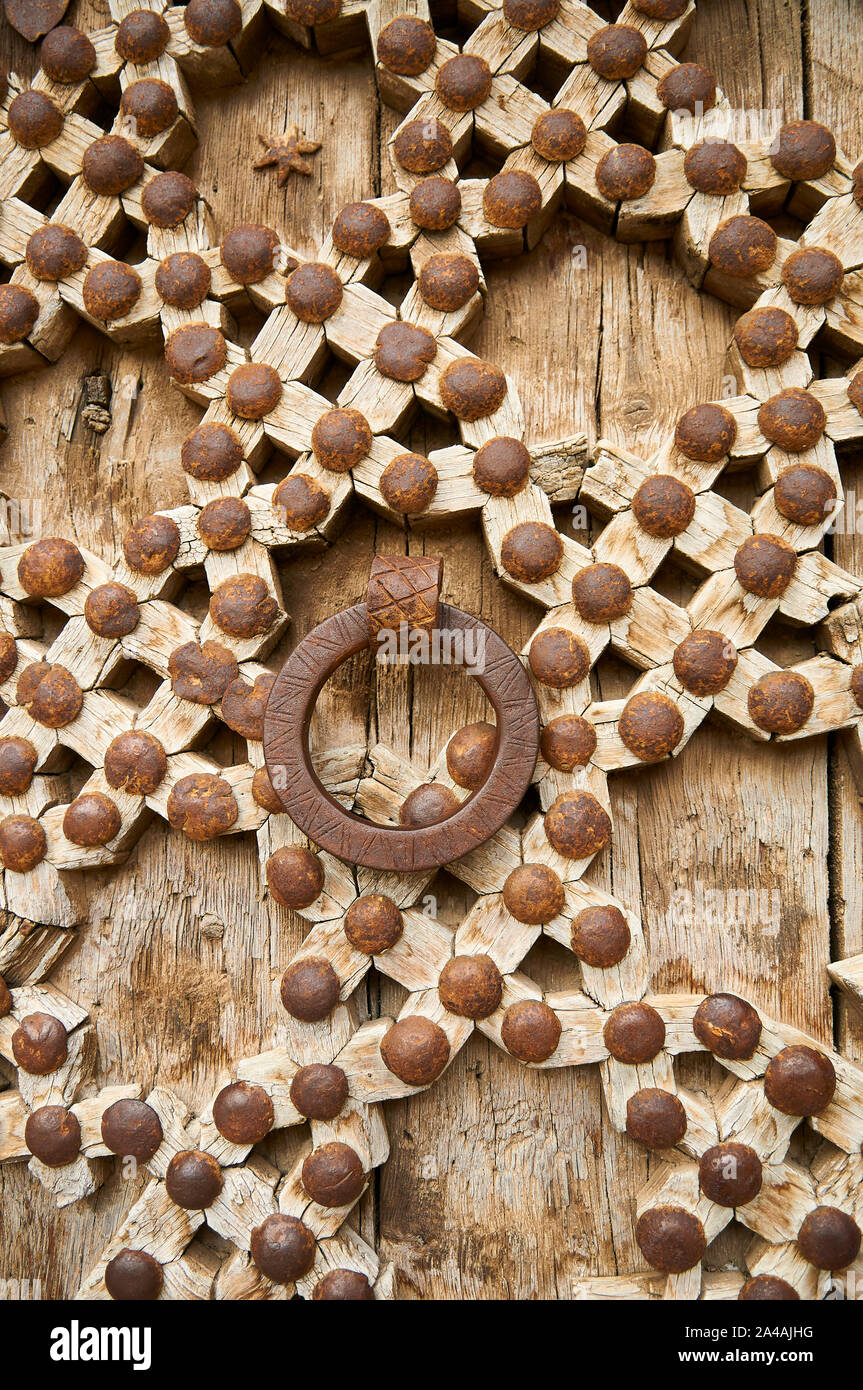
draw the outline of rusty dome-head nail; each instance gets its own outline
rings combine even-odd
[[[456,955],[447,962],[440,975],[438,985],[440,1000],[446,1010],[455,1015],[475,1020],[486,1019],[500,1006],[503,990],[503,978],[496,964],[487,954]]]
[[[507,379],[502,370],[492,363],[472,357],[458,357],[447,366],[441,375],[439,386],[441,398],[446,408],[461,421],[472,422],[491,415],[502,405],[507,393]]]
[[[333,223],[332,238],[335,247],[343,253],[359,259],[365,259],[371,256],[385,244],[391,233],[390,223],[383,210],[367,202],[356,202],[343,207]]]
[[[511,528],[504,536],[501,547],[501,562],[508,575],[523,583],[538,583],[551,577],[559,569],[563,556],[563,545],[560,535],[552,526],[542,522],[522,522]]]
[[[551,921],[562,912],[565,904],[565,891],[559,875],[549,866],[537,863],[526,863],[518,866],[508,875],[503,887],[503,901],[507,910],[517,921],[532,925],[543,925]]]
[[[429,364],[434,358],[437,348],[436,340],[427,329],[399,320],[384,324],[377,336],[374,349],[374,361],[378,371],[389,379],[406,383],[416,382],[424,375]]]
[[[302,1186],[307,1194],[320,1206],[335,1208],[347,1206],[357,1200],[366,1185],[366,1176],[359,1154],[349,1145],[336,1140],[318,1145],[304,1160],[301,1171]]]
[[[118,26],[114,38],[114,47],[119,56],[126,61],[139,66],[154,62],[165,50],[171,38],[171,30],[163,15],[153,10],[142,8],[125,13]]]
[[[690,524],[695,514],[696,500],[694,492],[687,484],[674,476],[654,474],[641,483],[632,500],[632,512],[643,531],[656,538],[669,539],[680,535]]]
[[[162,782],[167,772],[167,756],[161,742],[153,735],[142,730],[130,730],[116,736],[109,745],[105,753],[104,772],[109,785],[132,795],[146,796],[152,794]]]
[[[85,149],[82,159],[82,176],[89,189],[95,193],[107,196],[117,196],[126,191],[141,178],[144,171],[143,157],[131,142],[120,135],[108,134],[94,139]]]
[[[519,1060],[529,1064],[539,1064],[549,1059],[557,1049],[562,1031],[562,1026],[559,1018],[545,1001],[536,999],[520,999],[508,1006],[504,1014],[501,1025],[501,1038],[508,1052]]]
[[[657,1056],[665,1044],[666,1032],[665,1023],[658,1011],[643,1001],[620,1004],[610,1013],[603,1030],[603,1040],[611,1056],[621,1062],[631,1065],[647,1063]]]
[[[290,1100],[295,1107],[306,1119],[331,1120],[340,1114],[348,1097],[349,1091],[347,1076],[341,1068],[334,1064],[311,1063],[300,1067],[294,1075],[290,1085]]]
[[[749,310],[737,321],[734,331],[734,339],[742,358],[748,366],[760,368],[780,366],[791,357],[798,343],[798,328],[793,318],[787,311],[777,308],[763,307]]]
[[[732,994],[719,992],[706,997],[697,1008],[693,1022],[693,1029],[698,1040],[705,1048],[722,1059],[745,1060],[753,1056],[761,1035],[761,1022],[757,1011],[746,1001]]]
[[[174,829],[183,831],[188,838],[200,842],[206,841],[226,833],[238,818],[239,808],[231,786],[223,777],[208,773],[193,773],[178,780],[170,790],[166,807],[168,821]]]
[[[92,318],[105,322],[109,322],[128,315],[140,298],[142,287],[140,275],[133,267],[114,260],[106,260],[93,265],[84,279],[82,293],[84,308]]]
[[[336,312],[342,302],[343,288],[340,278],[332,268],[324,263],[309,262],[296,268],[287,278],[285,286],[285,298],[289,307],[302,322],[315,324],[322,323]]]
[[[833,135],[823,124],[809,120],[796,120],[784,124],[780,129],[771,146],[769,157],[773,166],[782,177],[795,181],[817,179],[826,174],[833,164],[836,156],[836,144]]]
[[[778,242],[775,231],[764,221],[752,215],[737,214],[720,223],[711,236],[708,246],[708,255],[711,265],[724,274],[737,279],[748,278],[767,270],[775,260]]]
[[[534,123],[531,134],[531,144],[538,155],[552,163],[563,163],[575,158],[583,151],[587,138],[586,126],[578,113],[569,109],[555,107],[541,114]]]
[[[256,223],[244,223],[235,227],[225,235],[220,246],[220,260],[231,279],[242,285],[256,284],[266,278],[274,269],[279,248],[279,237],[275,230],[265,225]]]
[[[799,1301],[800,1296],[794,1288],[785,1280],[777,1276],[764,1274],[749,1278],[741,1287],[737,1297],[739,1301]]]
[[[239,670],[236,658],[229,649],[212,640],[207,640],[200,644],[194,641],[182,644],[173,650],[169,656],[168,671],[174,693],[197,704],[212,705],[219,701],[230,683],[238,677]]]
[[[349,907],[344,920],[344,929],[347,939],[354,948],[375,957],[392,948],[401,937],[404,929],[404,919],[401,911],[392,899],[382,894],[367,894],[359,897]]]
[[[21,796],[29,787],[38,762],[37,750],[30,741],[20,736],[0,736],[0,793],[4,796]]]
[[[189,37],[202,47],[220,47],[228,43],[240,33],[243,21],[241,8],[237,0],[190,0],[183,10],[183,19]]]
[[[267,882],[271,893],[282,906],[297,909],[308,907],[320,896],[324,883],[324,870],[320,858],[313,851],[301,846],[286,846],[274,852],[267,864]]]
[[[305,957],[289,966],[283,975],[280,990],[282,1004],[291,1016],[303,1022],[317,1022],[329,1016],[338,1003],[340,988],[339,979],[331,963],[324,957]]]
[[[616,146],[605,153],[596,165],[595,180],[600,193],[610,202],[630,201],[644,196],[654,184],[656,175],[656,162],[652,153],[638,144],[625,143]]]
[[[742,1207],[755,1199],[761,1190],[763,1178],[762,1161],[751,1146],[732,1140],[712,1145],[701,1154],[699,1160],[699,1182],[702,1193],[710,1200],[723,1207]]]
[[[384,501],[395,511],[402,515],[417,515],[427,510],[435,496],[438,486],[438,473],[431,461],[422,454],[407,452],[393,458],[381,474],[379,485]]]
[[[221,331],[202,322],[181,325],[172,331],[165,342],[164,354],[170,376],[180,384],[186,385],[204,382],[221,370],[227,361],[227,343]]]
[[[329,1270],[312,1290],[312,1301],[373,1301],[375,1296],[367,1275],[359,1271],[345,1268]]]
[[[155,1108],[140,1099],[128,1097],[115,1101],[104,1110],[101,1120],[101,1136],[103,1142],[110,1152],[123,1157],[131,1157],[141,1164],[151,1160],[162,1143],[164,1136],[161,1121]]]
[[[595,727],[581,715],[563,715],[549,721],[542,729],[540,743],[540,753],[547,764],[557,770],[571,772],[577,767],[586,766],[595,752],[598,740]]]
[[[373,435],[367,420],[359,411],[351,407],[331,409],[320,417],[314,425],[311,436],[312,449],[316,459],[324,468],[337,473],[347,472],[366,457],[372,445]]]
[[[814,465],[798,463],[784,470],[777,478],[774,487],[774,499],[778,512],[796,524],[808,526],[822,525],[832,517],[837,496],[836,483],[826,471]]]
[[[68,1054],[68,1037],[66,1028],[60,1020],[54,1016],[41,1011],[36,1011],[22,1018],[10,1041],[15,1064],[28,1074],[42,1076],[53,1072],[65,1062]]]
[[[771,396],[758,409],[758,427],[771,443],[777,444],[787,452],[796,453],[803,452],[815,446],[821,438],[827,423],[827,417],[823,405],[811,392],[801,388],[786,388]]]
[[[492,766],[497,746],[497,726],[487,721],[478,721],[463,727],[454,734],[447,745],[446,752],[447,769],[454,782],[459,786],[472,791],[476,790],[483,784]]]
[[[40,149],[50,144],[60,135],[64,125],[64,114],[47,94],[37,89],[28,89],[13,97],[7,111],[8,131],[17,144],[27,149]]]
[[[714,630],[704,629],[694,631],[677,646],[673,654],[673,664],[676,677],[688,692],[701,698],[717,694],[728,684],[737,666],[738,660],[737,649],[729,639]]]
[[[290,1285],[308,1273],[314,1264],[316,1245],[313,1233],[299,1218],[281,1213],[273,1213],[251,1231],[250,1252],[254,1263],[263,1275],[277,1284]]]
[[[177,171],[164,171],[151,178],[144,188],[141,197],[142,210],[145,218],[152,225],[163,229],[173,227],[182,222],[195,205],[197,194],[196,186],[187,175]]]
[[[585,679],[590,669],[591,659],[589,650],[583,639],[569,629],[561,627],[547,627],[540,630],[532,640],[528,656],[531,672],[540,683],[550,688],[559,689],[570,688]]]
[[[657,85],[657,97],[669,111],[676,112],[686,111],[691,114],[703,114],[715,106],[717,94],[716,81],[709,69],[696,63],[686,62],[677,65],[665,73]]]
[[[819,306],[825,304],[842,290],[845,269],[838,256],[826,247],[805,247],[794,250],[784,263],[781,278],[792,300],[801,306]]]
[[[165,1186],[168,1196],[176,1205],[189,1210],[203,1210],[211,1206],[223,1189],[223,1178],[220,1166],[214,1156],[203,1151],[185,1150],[174,1154],[169,1161],[165,1177]]]
[[[774,735],[789,735],[797,732],[804,727],[813,712],[815,700],[814,690],[810,682],[801,673],[789,671],[774,671],[765,674],[750,687],[747,700],[749,714],[755,724],[764,731]]]
[[[438,824],[447,819],[459,809],[461,803],[452,789],[440,783],[431,782],[422,784],[413,790],[404,800],[399,811],[399,823],[404,827],[418,829]]]
[[[283,394],[282,382],[276,369],[267,363],[248,362],[240,365],[232,371],[227,383],[225,397],[229,409],[242,420],[258,420],[269,414],[276,408]]]
[[[492,225],[500,228],[517,230],[525,227],[530,220],[538,215],[542,207],[542,191],[537,179],[531,174],[523,170],[511,169],[502,171],[490,178],[484,190],[482,202],[484,215]]]
[[[747,172],[747,159],[741,150],[732,142],[716,138],[706,138],[689,147],[684,157],[684,176],[691,187],[699,192],[715,196],[726,196],[739,190],[745,180]]]
[[[764,533],[758,533],[748,538],[735,552],[734,567],[738,581],[745,590],[759,598],[770,599],[781,597],[793,578],[799,558],[793,547],[781,537]]]
[[[274,1123],[274,1107],[270,1096],[262,1086],[240,1080],[223,1087],[213,1101],[213,1121],[220,1134],[232,1143],[242,1145],[258,1143],[266,1137]]]
[[[685,731],[683,716],[676,702],[662,691],[641,691],[632,695],[623,707],[618,724],[618,731],[621,739],[627,749],[643,762],[655,762],[669,756],[679,744]]]
[[[40,51],[40,63],[42,70],[51,81],[61,85],[70,85],[82,82],[91,72],[97,61],[96,51],[90,37],[79,29],[70,25],[59,25],[45,34]]]
[[[806,1045],[792,1045],[782,1049],[768,1062],[764,1077],[765,1096],[770,1104],[785,1114],[804,1117],[818,1114],[828,1106],[833,1098],[836,1085],[836,1073],[830,1058],[823,1053]]]
[[[154,281],[157,294],[169,306],[186,310],[197,308],[207,296],[211,285],[211,271],[205,260],[196,253],[188,251],[177,251],[164,258],[156,269]]]
[[[80,1153],[81,1131],[79,1120],[75,1114],[61,1105],[46,1105],[31,1111],[26,1121],[24,1137],[26,1146],[39,1161],[49,1168],[61,1168],[74,1162]]]
[[[585,621],[598,624],[615,621],[625,616],[632,604],[633,592],[629,578],[619,566],[603,561],[586,566],[575,575],[572,582],[573,601],[578,612]]]
[[[113,1301],[152,1301],[158,1299],[164,1287],[164,1277],[161,1264],[149,1252],[124,1247],[108,1261],[104,1273],[105,1288]]]
[[[819,1269],[833,1272],[845,1269],[856,1261],[861,1247],[861,1229],[850,1214],[834,1206],[820,1205],[805,1216],[797,1234],[797,1246],[804,1259]]]
[[[420,228],[431,231],[443,231],[455,224],[461,211],[461,196],[457,183],[441,175],[432,175],[417,182],[410,193],[409,208],[411,219]]]
[[[385,1066],[404,1083],[413,1086],[427,1086],[439,1077],[449,1061],[451,1049],[447,1034],[440,1025],[422,1015],[406,1015],[392,1024],[381,1040],[380,1053]]]
[[[593,70],[600,76],[611,81],[619,81],[633,77],[642,66],[648,51],[647,41],[641,30],[630,25],[617,23],[605,26],[592,34],[587,43],[587,60]]]
[[[511,27],[524,32],[535,32],[543,28],[554,20],[560,11],[561,0],[503,0],[503,10],[504,18]]]
[[[179,114],[176,94],[168,83],[158,78],[141,78],[125,88],[120,103],[120,114],[126,120],[131,122],[136,133],[141,138],[150,139],[166,131],[176,120]]]
[[[45,859],[47,852],[47,838],[43,827],[37,819],[27,814],[13,814],[5,817],[0,823],[0,861],[5,869],[18,873],[28,873]]]
[[[610,903],[584,908],[572,920],[571,944],[573,952],[582,963],[596,969],[607,969],[619,963],[628,952],[631,942],[631,932],[625,917],[619,908]]]
[[[78,583],[84,574],[85,564],[83,555],[76,545],[64,538],[47,537],[28,546],[19,559],[17,570],[18,581],[30,597],[49,598],[58,597],[66,594]]]
[[[479,488],[491,496],[511,497],[522,491],[529,481],[531,460],[528,450],[520,439],[504,436],[495,436],[480,447],[474,454],[472,468],[474,481]]]
[[[161,573],[173,563],[179,553],[181,537],[178,525],[173,518],[158,513],[138,519],[128,530],[123,541],[123,553],[129,567],[139,573],[152,576]]]
[[[554,849],[566,858],[577,860],[587,858],[597,853],[609,843],[612,831],[610,816],[592,793],[582,790],[576,790],[561,793],[547,810],[544,823],[546,837]]]
[[[246,639],[262,635],[270,631],[279,616],[279,605],[265,582],[260,576],[249,573],[238,573],[230,576],[215,587],[210,597],[209,614],[215,625],[233,638]]]
[[[435,54],[437,40],[432,24],[414,15],[399,15],[390,20],[381,30],[377,42],[377,59],[390,71],[401,76],[417,76],[428,68]]]
[[[120,813],[115,803],[103,793],[97,791],[78,795],[67,807],[63,819],[63,834],[70,842],[85,848],[94,848],[107,844],[119,834],[122,824]]]
[[[37,322],[41,309],[37,296],[25,286],[7,283],[0,286],[0,343],[7,346],[25,339]]]
[[[472,111],[488,98],[492,82],[492,73],[487,61],[480,56],[461,52],[443,62],[435,75],[435,89],[441,101],[447,108],[457,112]]]
[[[726,407],[711,403],[705,403],[691,408],[680,417],[675,430],[675,443],[680,452],[694,461],[709,463],[719,462],[729,451],[737,438],[737,423],[733,415]]]
[[[452,135],[445,124],[435,117],[408,120],[398,131],[393,142],[393,152],[398,163],[411,174],[431,174],[442,168],[453,155]]]
[[[451,312],[460,308],[468,302],[477,291],[479,284],[479,270],[477,264],[468,256],[455,253],[438,252],[430,256],[423,265],[417,280],[418,289],[422,298],[430,307],[443,312]]]
[[[315,478],[303,473],[292,473],[280,482],[275,491],[272,499],[274,510],[280,513],[287,528],[298,533],[307,532],[321,525],[331,511],[331,496]]]
[[[680,1274],[698,1264],[704,1255],[707,1243],[703,1225],[697,1216],[681,1207],[670,1205],[658,1205],[643,1211],[636,1224],[636,1241],[649,1266],[669,1274]]]
[[[677,1095],[656,1087],[644,1087],[628,1098],[626,1109],[626,1131],[629,1137],[652,1151],[674,1148],[686,1136],[687,1118],[685,1108]]]
[[[86,246],[74,230],[61,223],[47,223],[35,231],[28,239],[25,251],[27,267],[36,279],[50,281],[58,281],[81,270],[86,263],[88,252]]]

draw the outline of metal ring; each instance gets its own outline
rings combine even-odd
[[[533,777],[539,746],[539,719],[535,697],[521,660],[492,629],[475,617],[446,604],[439,604],[438,627],[443,632],[480,632],[486,648],[483,669],[472,673],[490,700],[498,719],[494,762],[484,783],[445,821],[423,828],[377,826],[342,807],[323,787],[314,770],[309,749],[309,727],[318,694],[329,677],[346,660],[370,644],[367,606],[363,602],[324,621],[300,643],[281,669],[271,692],[264,719],[264,751],[269,775],[280,801],[295,824],[318,846],[344,860],[372,868],[405,872],[437,867],[459,859],[492,836],[519,804]]]

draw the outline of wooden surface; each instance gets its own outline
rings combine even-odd
[[[671,764],[611,779],[616,841],[596,878],[642,912],[658,991],[738,989],[772,1014],[863,1057],[863,1030],[833,1002],[825,965],[863,949],[863,857],[860,807],[840,741],[819,739],[777,747],[752,743],[710,721]],[[623,1274],[639,1266],[630,1197],[647,1176],[647,1158],[604,1122],[596,1069],[529,1073],[476,1034],[434,1090],[386,1108],[393,1152],[352,1223],[399,1267],[401,1297],[565,1297],[581,1273]],[[195,1106],[203,1103],[229,1060],[267,1047],[276,1008],[271,985],[302,938],[300,920],[261,905],[252,837],[197,846],[156,823],[124,868],[87,877],[91,918],[52,980],[91,1008],[99,1030],[102,1081],[164,1082]],[[637,450],[649,450],[688,405],[720,392],[733,311],[690,289],[660,246],[621,248],[563,212],[530,256],[488,267],[489,301],[474,347],[513,373],[534,441],[584,429]],[[42,500],[44,528],[109,556],[134,516],[186,500],[178,445],[201,413],[171,388],[158,350],[138,359],[83,326],[59,365],[2,386],[10,437],[0,456],[4,492]],[[201,145],[190,169],[223,228],[241,220],[271,223],[300,251],[313,251],[341,204],[392,186],[380,150],[399,118],[377,107],[370,58],[327,64],[273,36],[250,82],[223,94],[196,93]],[[863,35],[863,13],[854,0],[702,0],[687,55],[709,65],[737,108],[780,108],[784,120],[807,114],[825,121],[855,158],[863,119],[863,86],[854,83]],[[332,746],[369,735],[429,763],[454,728],[484,715],[481,691],[459,672],[390,668],[377,676],[361,656],[328,683],[319,716]],[[22,1165],[0,1169],[0,1203],[25,1221],[0,1224],[3,1277],[41,1276],[48,1298],[73,1291],[142,1185],[116,1173],[96,1197],[59,1213]],[[330,551],[280,567],[292,629],[270,662],[275,665],[314,624],[363,596],[372,554],[403,549],[404,536],[356,503]],[[475,522],[408,536],[409,549],[444,555],[444,599],[484,618],[516,649],[528,638],[540,612],[496,582]],[[253,173],[258,131],[277,132],[293,121],[323,144],[311,177],[278,189],[272,173]],[[99,438],[78,420],[83,378],[100,368],[114,384],[113,427]],[[565,952],[545,940],[525,967],[541,983],[561,987],[572,977]],[[784,661],[811,652],[810,638],[771,624],[759,647]],[[469,892],[443,873],[432,887],[443,919],[455,921],[471,900]],[[598,698],[625,694],[635,676],[612,658],[598,665]],[[363,1001],[369,1013],[398,1010],[402,991],[372,975]],[[421,421],[405,443],[423,450],[449,441],[441,424]],[[863,574],[863,539],[836,537],[836,561]],[[30,72],[34,54],[3,29],[11,66]],[[689,581],[664,570],[656,586],[685,601]],[[87,4],[69,12],[86,26],[104,22],[107,5]],[[739,1248],[733,1226],[710,1252],[720,1264]],[[297,1138],[284,1137],[266,1151],[287,1167]],[[726,483],[733,499],[749,501],[745,476]],[[853,458],[845,467],[846,489],[860,491]],[[185,600],[199,613],[207,597],[202,586]],[[223,733],[211,751],[228,759],[230,734]],[[337,369],[324,385],[332,396],[344,380]],[[684,1078],[711,1064],[691,1058]]]

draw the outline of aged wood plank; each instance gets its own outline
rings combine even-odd
[[[812,66],[809,99],[811,113],[830,127],[853,161],[861,155],[860,133],[863,116],[863,90],[853,79],[855,69],[848,66],[851,55],[858,51],[863,40],[863,15],[852,0],[838,0],[832,5],[810,7],[808,33]],[[841,738],[836,740],[831,759],[831,784],[832,900],[836,958],[851,957],[863,950],[863,840],[860,833],[860,799],[849,770],[845,745]],[[863,496],[859,482],[859,449],[842,456],[847,460],[846,481],[853,499],[846,513],[856,522],[832,538],[832,559],[856,575],[863,573]],[[863,1020],[840,992],[836,1000],[836,1041],[849,1056],[859,1059],[863,1054]]]
[[[101,1057],[97,1083],[158,1082],[176,1090],[190,1105],[204,1107],[231,1060],[254,1054],[278,1036],[283,1016],[271,989],[306,932],[301,919],[261,901],[255,837],[243,836],[216,846],[198,846],[160,825],[147,831],[128,864],[107,874],[88,874],[90,920],[52,980],[75,999],[94,1002]],[[168,381],[160,350],[126,354],[83,325],[61,361],[46,370],[4,382],[5,405],[16,427],[2,454],[5,489],[12,497],[33,497],[41,501],[43,533],[67,535],[109,558],[132,520],[150,510],[184,504],[188,495],[179,459],[180,443],[201,415]],[[320,245],[340,205],[369,194],[369,176],[377,161],[377,107],[370,61],[326,63],[271,35],[249,82],[234,89],[194,92],[201,146],[187,169],[213,207],[217,231],[248,220],[274,224],[302,252]],[[4,1227],[3,1276],[22,1277],[41,1271],[44,1297],[69,1296],[77,1287],[144,1186],[114,1174],[90,1207],[60,1210],[21,1164],[0,1166],[0,1205],[30,1214],[26,1224]],[[285,603],[294,625],[270,661],[276,667],[293,643],[325,616],[344,607],[346,592],[359,598],[374,546],[375,522],[362,507],[347,536],[326,555],[283,567]],[[272,173],[253,173],[258,130],[279,132],[294,119],[324,145],[312,179],[297,178],[280,191]],[[338,746],[354,712],[365,726],[364,694],[339,676],[320,703],[331,746]],[[89,431],[78,416],[82,379],[97,369],[111,377],[113,424],[102,437]],[[224,730],[208,752],[229,763],[243,758],[245,746]],[[274,1140],[268,1156],[289,1170],[298,1141],[296,1130]],[[350,1218],[367,1240],[374,1237],[374,1191]],[[200,619],[208,596],[200,582],[183,603]],[[32,68],[38,51],[15,44],[16,69]],[[285,458],[275,460],[273,478],[282,478],[290,465]],[[78,22],[96,24],[86,9]]]

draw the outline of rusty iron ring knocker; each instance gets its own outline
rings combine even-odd
[[[460,858],[495,834],[519,804],[533,777],[539,746],[539,719],[536,700],[522,662],[509,646],[481,620],[439,601],[442,561],[433,557],[376,557],[372,563],[366,600],[324,621],[303,639],[283,666],[270,694],[264,721],[264,754],[273,786],[291,820],[319,847],[348,862],[374,868],[404,872],[440,866]],[[428,827],[377,826],[345,808],[326,792],[313,768],[309,747],[309,730],[315,703],[324,683],[343,662],[378,639],[382,632],[397,631],[404,623],[410,632],[475,633],[484,645],[483,668],[471,671],[493,706],[498,721],[493,763],[485,781],[449,818]]]

